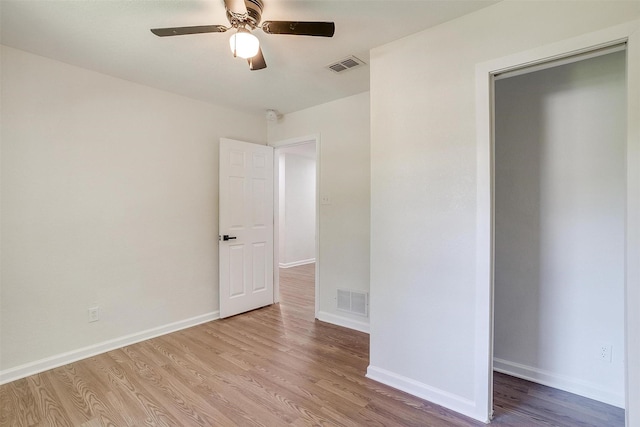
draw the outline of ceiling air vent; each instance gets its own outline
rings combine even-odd
[[[354,68],[365,64],[363,61],[354,56],[350,56],[346,58],[331,64],[326,67],[330,70],[336,73],[340,73]]]

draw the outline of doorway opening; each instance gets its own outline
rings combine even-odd
[[[504,375],[519,378],[518,387],[593,408],[603,419],[593,419],[595,425],[623,426],[625,399],[625,225],[626,203],[626,53],[623,45],[592,52],[588,55],[494,77],[493,214],[493,311],[493,370],[500,373],[494,376],[494,417],[530,410],[540,402],[528,392],[502,398],[506,385],[515,382]],[[564,417],[562,404],[552,406],[549,399],[547,413]]]
[[[305,300],[313,305],[314,316],[317,316],[318,308],[318,190],[318,160],[319,142],[318,137],[312,136],[283,141],[274,145],[275,149],[274,161],[275,177],[274,205],[275,209],[274,226],[274,302],[280,302],[282,292],[297,293],[305,296]],[[305,290],[298,287],[299,283],[305,283]],[[313,288],[306,290],[312,284]]]

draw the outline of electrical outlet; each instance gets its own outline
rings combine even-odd
[[[93,306],[95,307],[90,307],[88,310],[88,322],[94,322],[99,320],[99,307],[97,306]]]
[[[607,343],[601,343],[599,347],[598,348],[598,357],[601,361],[611,363],[612,359],[612,345]]]

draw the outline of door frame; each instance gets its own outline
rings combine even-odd
[[[502,73],[555,61],[626,42],[627,104],[626,179],[625,284],[625,417],[627,426],[640,426],[640,312],[636,305],[640,298],[640,77],[640,19],[623,24],[523,52],[481,63],[476,65],[476,131],[477,135],[476,244],[476,312],[475,345],[476,350],[474,387],[478,416],[489,422],[493,411],[493,353],[494,277],[494,77]]]
[[[279,233],[280,229],[279,224],[280,219],[279,206],[279,182],[280,178],[279,169],[279,157],[281,150],[299,145],[310,143],[315,143],[316,157],[316,169],[315,202],[316,206],[315,213],[315,276],[314,317],[317,318],[319,310],[319,292],[320,276],[319,272],[320,258],[320,228],[319,213],[320,205],[319,201],[320,189],[320,134],[311,135],[287,139],[268,144],[274,148],[274,270],[274,302],[280,302],[279,270]]]

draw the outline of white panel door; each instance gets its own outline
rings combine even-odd
[[[222,138],[220,142],[219,218],[220,317],[225,318],[274,303],[273,281],[273,147],[254,144]]]

